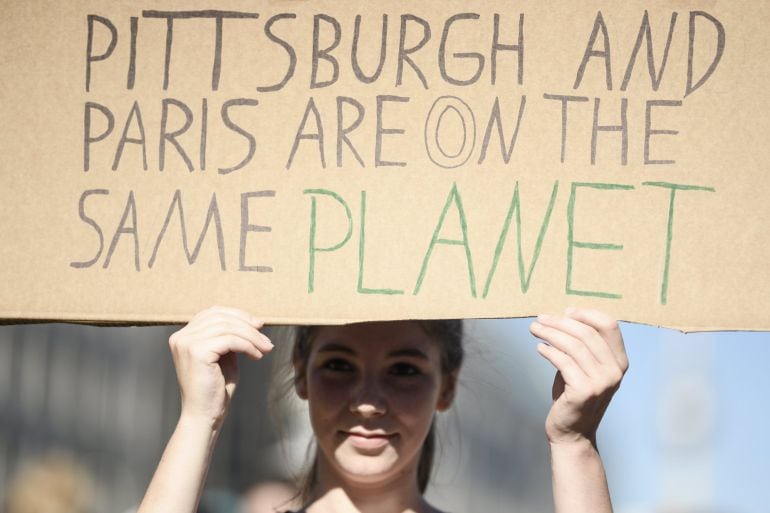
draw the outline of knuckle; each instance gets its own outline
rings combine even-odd
[[[173,333],[169,336],[168,343],[171,350],[176,351],[183,345],[184,337],[184,328]]]
[[[231,318],[223,319],[222,325],[232,333],[244,333],[243,324],[240,319],[235,319]]]
[[[613,332],[619,331],[619,323],[614,319],[613,319],[606,318],[602,320],[602,326],[606,331],[610,331]]]
[[[229,319],[224,318],[218,319],[216,323],[212,324],[210,328],[211,337],[226,336],[230,338],[234,337],[235,326]]]
[[[573,342],[576,351],[585,357],[589,357],[593,358],[593,354],[589,348],[585,343],[577,342]]]
[[[623,376],[623,372],[618,369],[611,372],[608,376],[609,383],[610,387],[615,387],[619,385],[622,380]]]
[[[616,319],[599,310],[591,310],[590,314],[593,319],[593,323],[597,329],[604,331],[611,331],[619,329],[619,325]]]
[[[225,321],[218,321],[207,328],[208,335],[211,337],[216,337],[220,336],[225,335],[227,331],[225,328]]]
[[[596,334],[596,330],[583,323],[578,324],[576,329],[581,339],[586,339]]]
[[[629,360],[627,358],[623,358],[620,363],[622,373],[624,374],[629,370],[630,366]]]

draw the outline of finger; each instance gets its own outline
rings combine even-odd
[[[191,322],[215,316],[219,314],[227,315],[233,317],[238,318],[250,325],[256,328],[260,328],[264,326],[264,322],[256,317],[241,309],[219,306],[213,306],[200,312],[194,316]]]
[[[530,325],[530,330],[532,334],[571,357],[577,364],[586,376],[595,376],[600,373],[599,364],[586,344],[567,333],[555,327],[543,324],[537,320]]]
[[[542,342],[537,344],[537,350],[539,354],[545,358],[560,372],[565,383],[571,386],[575,386],[580,383],[584,383],[588,379],[573,359],[556,348]]]
[[[211,309],[207,310],[207,314],[202,316],[194,322],[190,322],[185,328],[188,333],[193,334],[204,333],[212,327],[222,324],[233,326],[233,329],[244,329],[249,332],[257,333],[259,338],[269,341],[269,339],[260,332],[258,327],[263,326],[261,322],[244,316],[245,312],[238,310],[219,307],[214,307]],[[242,313],[239,316],[238,312]],[[236,328],[240,326],[243,328]]]
[[[614,355],[623,372],[628,369],[629,363],[620,328],[616,320],[604,313],[597,310],[590,309],[568,308],[565,313],[570,317],[586,324],[594,328],[605,341]]]
[[[259,360],[265,355],[249,341],[234,335],[223,335],[214,338],[208,339],[206,344],[201,344],[198,350],[204,352],[204,360],[208,363],[217,363],[225,355],[229,353],[236,353],[243,354],[254,360]]]
[[[190,336],[197,338],[209,338],[229,334],[234,334],[250,341],[260,350],[264,352],[269,352],[273,347],[272,342],[252,325],[247,323],[240,318],[231,316],[227,313],[218,313],[218,315],[203,319],[196,325],[190,327]]]
[[[256,328],[238,318],[231,317],[225,314],[218,314],[203,318],[194,325],[189,326],[187,332],[192,339],[197,338],[204,338],[207,336],[212,336],[229,331],[240,333],[246,338],[255,338],[257,332]]]
[[[569,317],[555,316],[539,316],[537,320],[543,324],[559,329],[585,344],[594,358],[600,366],[610,366],[617,367],[618,363],[616,358],[605,339],[591,326]]]

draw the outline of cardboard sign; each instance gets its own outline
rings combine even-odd
[[[602,309],[621,319],[686,329],[770,329],[770,216],[768,67],[770,4],[733,2],[467,1],[310,1],[304,2],[193,0],[181,2],[12,2],[3,10],[0,82],[0,316],[6,319],[137,322],[181,322],[209,304],[235,305],[275,323],[315,323],[373,319],[526,316],[579,304]]]

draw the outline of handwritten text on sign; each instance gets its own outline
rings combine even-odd
[[[60,170],[72,176],[65,222],[68,276],[105,283],[115,273],[139,285],[168,275],[180,294],[168,294],[150,310],[162,317],[164,303],[187,305],[168,309],[173,319],[221,297],[287,320],[519,315],[580,300],[634,319],[690,327],[711,322],[684,312],[693,297],[723,297],[723,285],[706,291],[710,257],[725,232],[739,232],[743,219],[726,219],[739,193],[726,185],[729,172],[715,155],[738,153],[740,134],[724,135],[726,115],[717,104],[734,84],[739,55],[732,47],[735,12],[698,7],[683,11],[635,2],[620,9],[596,3],[573,12],[537,4],[470,3],[463,11],[438,3],[387,2],[365,9],[358,3],[259,4],[260,9],[219,2],[202,8],[165,10],[85,5],[68,26],[76,30],[73,44],[63,43],[62,59],[70,63],[62,107],[68,119]],[[184,301],[202,281],[216,284],[210,295]],[[273,301],[250,297],[253,290],[268,291]],[[733,116],[751,116],[739,101]],[[702,238],[718,222],[718,236]]]

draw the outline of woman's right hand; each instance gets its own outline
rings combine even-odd
[[[238,381],[237,353],[241,353],[254,360],[258,360],[273,349],[273,345],[267,337],[258,331],[264,323],[243,310],[221,307],[213,307],[200,312],[183,328],[171,335],[169,342],[180,388],[182,406],[181,417],[196,422],[204,422],[215,428],[219,427],[224,419]]]

